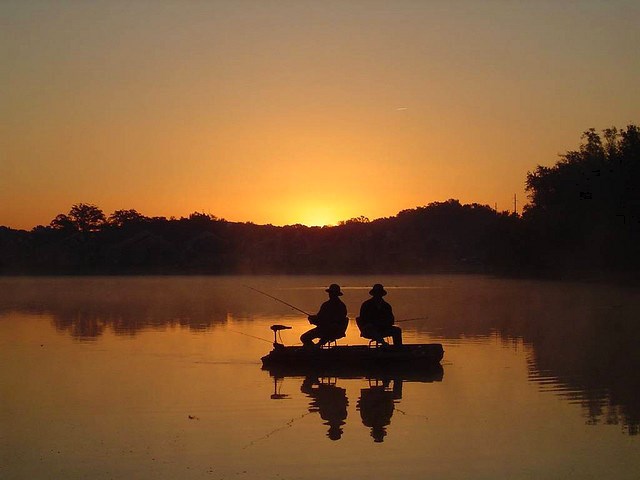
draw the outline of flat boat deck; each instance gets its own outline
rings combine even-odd
[[[268,367],[275,365],[309,365],[322,366],[346,364],[351,366],[360,365],[397,365],[405,363],[416,365],[432,365],[439,364],[443,357],[444,350],[441,344],[406,344],[399,346],[383,346],[375,348],[366,345],[336,346],[329,348],[294,346],[286,346],[279,344],[274,344],[274,349],[262,358],[263,366]]]

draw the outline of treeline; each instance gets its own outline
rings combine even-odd
[[[363,218],[348,220],[334,227],[311,227],[296,225],[280,227],[231,222],[202,213],[194,213],[184,219],[148,218],[133,210],[115,212],[108,217],[95,205],[75,204],[67,215],[58,215],[47,227],[39,226],[29,232],[5,229],[1,231],[0,268],[7,273],[168,273],[228,274],[233,273],[333,273],[460,271],[483,271],[490,266],[509,264],[505,256],[510,244],[508,239],[515,231],[517,217],[478,205],[461,205],[458,201],[451,200],[399,213],[396,217],[369,221]]]
[[[586,131],[579,150],[566,153],[553,167],[538,167],[527,175],[526,186],[531,200],[521,216],[477,204],[463,205],[453,199],[403,211],[392,217],[370,221],[364,217],[353,218],[331,227],[277,226],[231,222],[197,211],[185,218],[146,217],[135,210],[118,210],[107,216],[95,205],[75,204],[68,213],[56,216],[48,226],[38,226],[27,232],[0,227],[0,272],[7,274],[140,274],[365,273],[415,273],[456,272],[514,274],[578,275],[595,271],[621,273],[638,272],[640,265],[640,136],[638,127],[631,125],[624,130],[608,129],[601,136],[593,130]]]

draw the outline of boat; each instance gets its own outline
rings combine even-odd
[[[339,345],[318,347],[298,346],[286,346],[274,339],[273,350],[261,358],[263,367],[267,369],[277,366],[314,366],[323,368],[343,365],[355,368],[376,368],[388,366],[405,366],[426,368],[430,366],[439,365],[444,355],[442,344],[436,343],[425,344],[381,345],[374,343],[367,345]],[[278,325],[270,327],[275,333],[288,327]]]
[[[347,364],[351,365],[364,364],[375,365],[407,363],[422,364],[439,364],[443,357],[445,351],[440,343],[426,344],[404,344],[400,346],[388,345],[379,346],[357,345],[338,345],[327,348],[321,347],[287,346],[275,342],[273,350],[261,358],[264,366],[279,364],[293,364],[297,365],[306,364]]]

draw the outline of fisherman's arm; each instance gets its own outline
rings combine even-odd
[[[359,318],[361,322],[365,323],[369,321],[370,319],[368,304],[367,302],[363,302],[360,308]]]
[[[317,314],[308,315],[308,319],[310,323],[310,324],[317,325],[318,325],[318,321],[322,313],[322,305],[321,307]]]
[[[310,323],[315,325],[319,325],[319,324],[324,322],[330,314],[330,310],[326,302],[321,305],[321,306],[317,314],[308,316],[308,318]]]

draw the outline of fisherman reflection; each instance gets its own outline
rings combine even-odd
[[[402,380],[393,379],[393,388],[389,390],[390,380],[376,380],[370,381],[369,388],[361,389],[361,394],[356,406],[360,413],[363,424],[371,429],[370,434],[376,443],[383,442],[384,438],[387,434],[386,428],[391,422],[391,418],[395,408],[395,401],[402,398]]]
[[[346,390],[329,381],[321,381],[315,376],[307,376],[304,380],[301,386],[301,391],[313,400],[309,403],[309,412],[318,412],[323,420],[325,420],[324,424],[329,426],[327,436],[332,440],[339,440],[343,432],[342,426],[346,423],[348,401]]]

